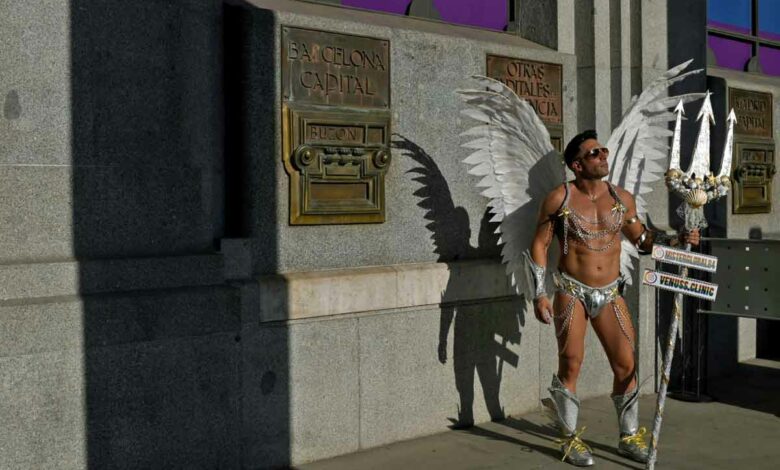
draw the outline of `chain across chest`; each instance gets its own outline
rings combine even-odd
[[[617,240],[617,236],[622,227],[626,208],[615,192],[614,188],[610,185],[609,190],[615,201],[608,214],[598,214],[594,217],[589,217],[571,208],[568,204],[568,187],[563,205],[557,215],[563,229],[564,254],[568,253],[568,241],[570,232],[575,242],[584,246],[590,251],[601,252],[609,250]]]

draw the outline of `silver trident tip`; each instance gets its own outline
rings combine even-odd
[[[697,117],[697,121],[703,117],[707,117],[713,125],[715,124],[714,115],[711,103],[710,96],[713,94],[708,90],[707,90],[702,106]]]

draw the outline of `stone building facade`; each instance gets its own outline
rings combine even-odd
[[[774,97],[772,137],[778,140],[780,78],[759,71],[733,71],[707,62],[707,2],[686,2],[685,8],[665,0],[528,0],[506,3],[505,31],[448,22],[444,2],[406,2],[400,15],[349,7],[349,2],[172,0],[6,0],[0,8],[0,100],[4,106],[0,127],[0,277],[0,422],[0,460],[4,468],[253,468],[293,465],[446,430],[453,420],[472,418],[477,422],[537,410],[557,361],[553,333],[526,313],[508,285],[475,176],[467,175],[460,133],[469,128],[454,90],[471,87],[468,76],[485,73],[487,54],[561,66],[562,141],[589,127],[607,136],[635,95],[656,76],[687,58],[730,85],[767,92]],[[384,213],[382,223],[291,225],[291,175],[284,162],[283,27],[379,39],[389,44],[389,134],[390,158],[384,174]],[[635,283],[626,295],[637,325],[640,380],[655,375],[655,292]],[[578,394],[584,399],[611,392],[611,372],[597,339],[591,331]],[[744,216],[723,211],[722,225],[728,237],[744,237],[751,226],[778,233],[777,220],[767,214]],[[654,225],[669,227],[671,210],[661,185],[649,201]],[[707,86],[705,75],[691,88]]]

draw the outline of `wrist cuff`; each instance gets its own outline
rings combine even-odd
[[[533,294],[535,300],[542,296],[546,296],[545,285],[545,277],[546,271],[545,267],[543,267],[535,263],[529,254],[527,259],[532,275],[534,286]]]

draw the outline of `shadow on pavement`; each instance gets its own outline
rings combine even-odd
[[[736,373],[726,376],[708,380],[708,394],[714,399],[719,402],[770,414],[780,417],[780,397],[777,392],[780,388],[780,362],[757,359],[738,364]]]
[[[518,440],[518,442],[539,452],[552,457],[556,460],[560,460],[561,456],[556,441],[559,437],[558,431],[550,425],[540,425],[524,419],[518,419],[511,417],[500,423],[513,429],[550,442],[549,447],[528,444]],[[585,441],[594,451],[594,457],[598,460],[604,460],[623,467],[633,469],[645,468],[642,466],[629,464],[621,457],[617,456],[615,447],[602,444],[586,439]]]
[[[518,439],[514,437],[486,429],[478,426],[475,426],[460,432],[464,432],[493,440],[498,440],[503,441],[521,446],[522,450],[526,452],[537,452],[545,455],[555,460],[560,460],[560,455],[553,442],[548,446],[543,446]],[[509,421],[513,421],[511,417],[501,423],[506,425]]]

